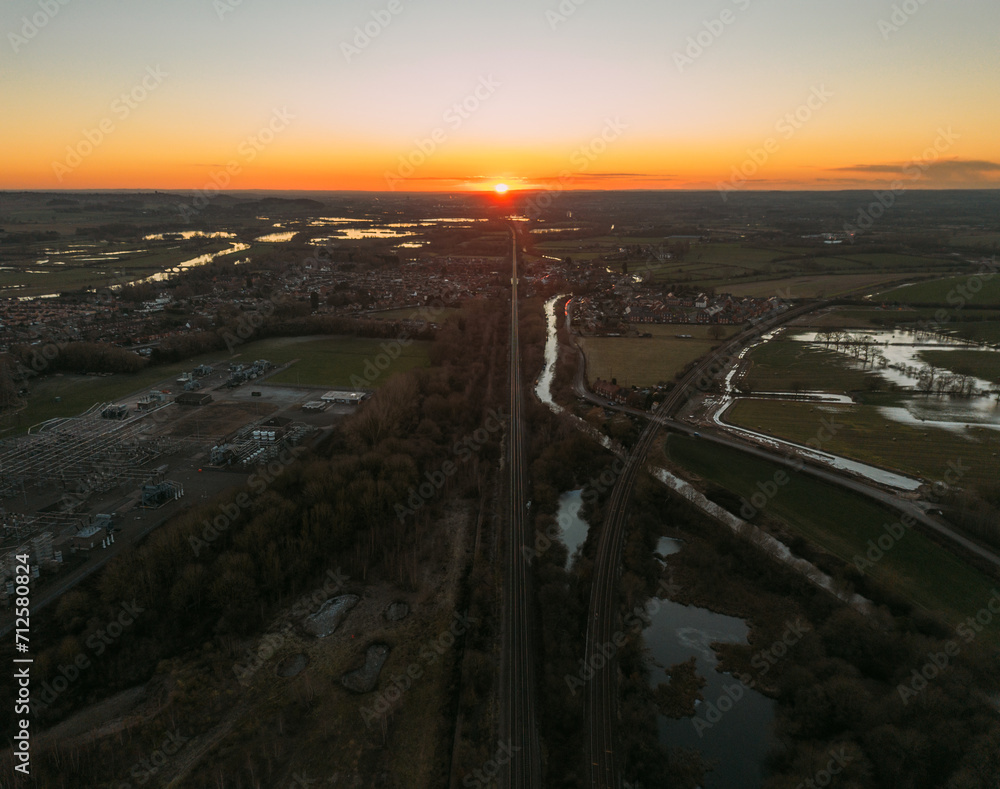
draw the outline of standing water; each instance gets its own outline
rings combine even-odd
[[[715,642],[746,643],[748,628],[744,620],[665,600],[658,600],[658,608],[649,606],[651,623],[643,633],[652,658],[650,681],[653,687],[668,680],[663,670],[695,657],[697,673],[707,681],[701,691],[704,701],[697,702],[695,717],[676,719],[657,714],[660,743],[668,747],[685,747],[698,751],[712,769],[706,773],[703,784],[704,789],[754,789],[762,784],[764,763],[771,743],[770,735],[774,717],[774,702],[729,674],[716,671],[718,660],[710,645]]]

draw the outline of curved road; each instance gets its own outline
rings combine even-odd
[[[631,488],[660,427],[691,435],[698,432],[699,437],[793,469],[799,465],[793,458],[720,434],[696,431],[694,427],[670,418],[692,394],[695,382],[712,380],[725,365],[720,362],[752,339],[799,315],[823,307],[825,303],[815,303],[790,310],[737,335],[693,367],[653,412],[612,405],[616,410],[650,418],[611,493],[595,559],[584,660],[594,671],[588,686],[587,711],[591,786],[595,789],[621,789],[620,765],[615,756],[615,725],[617,718],[617,668],[611,648],[617,623],[616,587]],[[805,463],[800,472],[864,495],[900,512],[907,514],[923,525],[947,537],[973,553],[1000,567],[1000,556],[956,533],[946,525],[931,517],[916,503],[901,499],[893,493],[838,471]],[[578,368],[574,389],[579,396],[605,407],[608,403],[585,389],[582,363]]]

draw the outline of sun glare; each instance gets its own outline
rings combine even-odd
[[[494,187],[495,191],[499,194],[505,194],[509,189],[508,185],[503,183],[499,183]]]

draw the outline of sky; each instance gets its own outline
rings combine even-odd
[[[451,191],[489,189],[502,182],[513,188],[644,189],[821,189],[996,188],[1000,183],[1000,61],[997,56],[1000,4],[993,0],[728,0],[364,0],[5,0],[0,11],[0,189],[232,189]]]

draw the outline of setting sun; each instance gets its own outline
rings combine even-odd
[[[499,194],[505,194],[509,189],[508,185],[503,183],[499,183],[494,187],[495,191]]]

